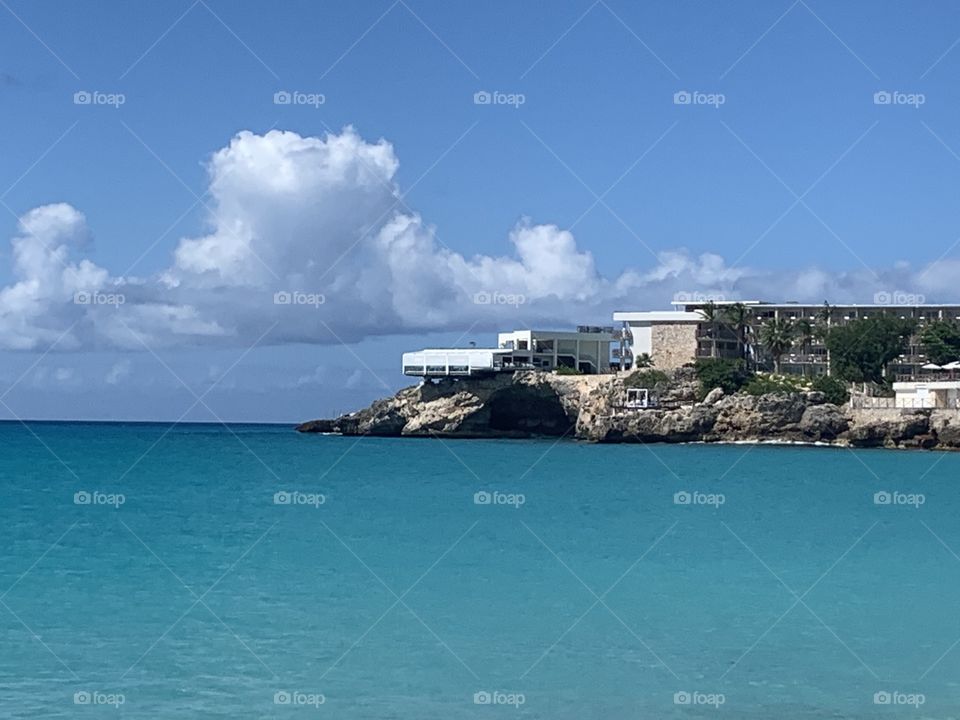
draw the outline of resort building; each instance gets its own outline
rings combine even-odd
[[[581,326],[575,331],[516,330],[499,334],[497,348],[453,348],[427,349],[403,354],[402,364],[404,375],[427,377],[468,376],[526,369],[552,370],[562,367],[573,369],[584,374],[610,373],[611,344],[614,340],[613,327]]]
[[[674,311],[615,312],[612,319],[623,324],[620,348],[614,352],[621,360],[621,367],[626,370],[645,352],[659,369],[673,369],[702,358],[745,358],[758,367],[772,369],[772,360],[759,339],[761,325],[775,319],[791,319],[798,333],[792,347],[780,358],[780,368],[783,373],[813,375],[826,373],[829,366],[829,355],[823,339],[823,329],[861,319],[883,315],[917,321],[918,331],[929,321],[960,320],[960,305],[849,304],[845,305],[778,303],[751,300],[745,301],[696,302],[673,301]],[[897,380],[914,379],[929,362],[916,335],[910,339],[904,352],[890,367]],[[731,309],[743,309],[742,317],[735,322],[728,316]]]

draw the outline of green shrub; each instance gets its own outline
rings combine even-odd
[[[798,393],[802,389],[797,381],[791,378],[771,376],[758,376],[754,377],[744,385],[743,390],[750,395],[762,395],[772,393]]]
[[[820,375],[814,379],[811,385],[812,390],[824,393],[827,402],[837,405],[842,405],[848,401],[850,396],[846,383],[836,378],[826,375]]]
[[[740,359],[705,358],[697,360],[694,364],[696,375],[700,385],[700,394],[702,398],[713,389],[719,387],[723,389],[725,394],[732,394],[738,391],[754,376],[746,367],[744,361]]]
[[[669,382],[669,376],[665,373],[658,370],[647,369],[645,370],[636,370],[624,379],[624,387],[653,389],[657,384]]]
[[[556,374],[561,375],[578,375],[582,374],[580,370],[574,367],[559,365],[555,370]]]

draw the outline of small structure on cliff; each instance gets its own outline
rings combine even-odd
[[[896,382],[892,384],[895,394],[895,408],[929,408],[956,409],[960,408],[960,380],[942,380],[938,381],[918,382]]]

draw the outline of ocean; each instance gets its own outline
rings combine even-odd
[[[588,445],[575,442],[349,438],[298,434],[283,426],[60,423],[0,424],[0,718],[330,717],[339,719],[540,718],[547,719],[960,717],[960,454],[733,445]]]

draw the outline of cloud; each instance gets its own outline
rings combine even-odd
[[[459,254],[440,242],[433,227],[403,203],[396,175],[400,163],[389,141],[368,142],[349,126],[338,134],[306,138],[292,132],[239,133],[207,162],[210,202],[204,233],[180,239],[165,270],[149,277],[118,276],[81,256],[92,235],[81,211],[60,202],[25,212],[12,243],[14,282],[0,290],[0,348],[26,350],[56,345],[57,350],[194,346],[242,346],[298,342],[339,343],[388,334],[478,330],[540,324],[560,327],[608,320],[613,309],[665,308],[677,292],[717,293],[729,297],[820,302],[869,301],[877,290],[922,292],[930,301],[952,293],[958,261],[948,259],[919,270],[900,263],[876,276],[868,270],[833,274],[813,266],[786,272],[767,272],[728,264],[719,254],[692,255],[682,248],[661,252],[652,267],[629,268],[613,278],[599,274],[593,257],[567,229],[523,218],[509,232],[511,252],[503,256]],[[106,376],[119,383],[124,371],[118,367]]]
[[[115,363],[108,372],[104,379],[105,383],[109,385],[117,385],[131,374],[132,365],[129,360],[122,360]]]
[[[40,366],[33,370],[29,382],[32,387],[45,390],[75,389],[81,387],[82,379],[76,369],[67,367],[52,367]]]

